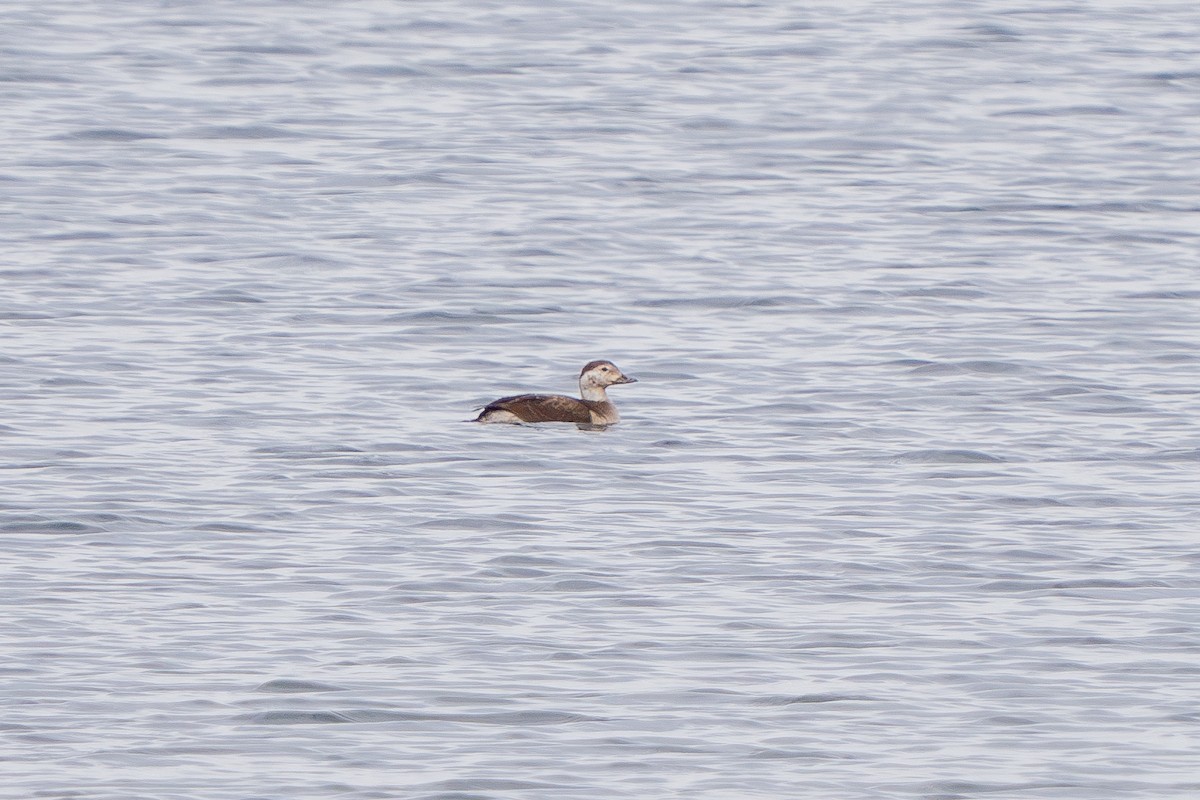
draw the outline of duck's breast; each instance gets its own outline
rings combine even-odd
[[[616,424],[620,418],[615,405],[610,401],[606,400],[604,401],[583,401],[588,408],[591,414],[591,423],[595,425],[607,425]]]

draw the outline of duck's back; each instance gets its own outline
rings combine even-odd
[[[591,423],[593,419],[591,409],[587,403],[578,399],[560,395],[525,394],[501,398],[489,403],[475,420],[479,422],[558,422]]]

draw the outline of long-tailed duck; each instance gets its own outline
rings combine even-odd
[[[526,394],[501,398],[486,405],[474,421],[486,423],[516,423],[567,422],[596,425],[610,425],[619,422],[618,411],[606,394],[606,386],[633,383],[636,379],[626,376],[611,361],[595,359],[584,366],[579,377],[581,399],[560,395]]]

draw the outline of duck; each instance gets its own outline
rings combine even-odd
[[[563,395],[527,394],[504,397],[488,403],[474,421],[482,423],[521,423],[566,422],[597,426],[607,426],[620,422],[618,411],[607,395],[606,388],[610,386],[635,383],[636,379],[625,375],[613,362],[606,360],[594,360],[584,365],[579,376],[580,399]]]

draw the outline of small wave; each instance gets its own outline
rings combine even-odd
[[[616,585],[592,580],[582,579],[571,579],[559,581],[550,587],[553,591],[562,592],[586,592],[603,591],[620,592],[622,588]]]
[[[292,45],[283,46],[275,45],[249,44],[245,45],[230,45],[211,48],[207,48],[207,52],[222,53],[260,54],[265,55],[317,55],[318,51],[306,46]]]
[[[266,302],[264,300],[241,290],[230,289],[205,292],[192,295],[188,298],[188,302],[197,303],[249,303],[254,304]]]
[[[704,297],[660,298],[637,301],[633,305],[650,308],[691,308],[714,309],[755,308],[771,308],[794,307],[798,305],[810,305],[812,301],[794,296],[783,295],[775,296],[743,296],[713,295]]]
[[[754,705],[783,706],[801,704],[817,704],[853,701],[873,701],[877,699],[863,695],[854,695],[831,693],[816,693],[804,695],[782,695],[763,697],[753,701]]]
[[[435,789],[455,793],[451,795],[444,795],[445,800],[451,800],[451,796],[460,800],[483,797],[475,792],[507,792],[521,790],[561,790],[569,788],[566,784],[498,778],[484,778],[451,778],[423,785],[422,790]]]
[[[113,128],[98,128],[96,129],[83,129],[59,136],[54,138],[61,139],[121,142],[134,141],[148,139],[161,139],[166,137],[160,134],[133,130]]]
[[[0,73],[0,83],[47,83],[64,84],[75,83],[76,81],[66,76],[46,73],[27,72],[15,71]]]
[[[976,299],[989,296],[988,292],[977,289],[954,287],[935,287],[937,286],[907,290],[899,294],[904,297],[924,297],[958,299]]]
[[[939,363],[927,363],[913,368],[909,374],[936,375],[967,374],[1015,374],[1025,372],[1026,368],[1021,365],[1010,362],[991,360],[970,360],[957,362]]]
[[[1150,299],[1173,300],[1191,300],[1200,299],[1200,290],[1169,290],[1165,291],[1153,291],[1133,293],[1122,295],[1128,299]]]
[[[275,679],[259,685],[254,691],[270,693],[299,693],[343,691],[343,687],[312,681],[292,679]]]
[[[280,725],[289,724],[335,724],[436,721],[457,723],[524,727],[531,726],[568,724],[593,720],[597,718],[577,713],[539,710],[489,713],[447,713],[412,711],[396,711],[373,709],[347,710],[305,710],[291,709],[259,712],[239,717],[240,721],[252,724]]]
[[[895,463],[931,464],[1003,463],[1005,459],[978,451],[954,449],[929,449],[910,451],[903,453],[894,459]]]
[[[0,525],[0,532],[9,533],[32,533],[71,534],[99,532],[101,529],[94,526],[78,522],[63,520],[24,520]]]
[[[394,78],[417,77],[429,74],[423,70],[396,64],[380,64],[378,65],[362,65],[350,67],[341,70],[344,74],[378,78]]]
[[[1170,582],[1158,580],[1124,580],[1101,578],[1087,578],[1074,580],[1057,581],[1046,584],[1047,588],[1054,589],[1086,589],[1109,588],[1129,589],[1142,588],[1163,588],[1172,586]]]
[[[263,139],[300,138],[302,134],[274,126],[268,125],[253,125],[239,126],[227,125],[225,126],[205,126],[194,129],[187,134],[190,138],[207,139],[248,139],[252,140]]]
[[[347,714],[329,711],[308,711],[290,710],[288,711],[269,711],[246,715],[236,718],[236,721],[243,723],[265,725],[327,724],[348,724],[360,721]]]
[[[972,34],[987,40],[1000,42],[1019,41],[1023,35],[1015,29],[996,24],[983,23],[974,25],[963,26],[960,30],[968,34]]]
[[[1035,117],[1054,117],[1067,116],[1122,115],[1128,113],[1116,106],[1102,105],[1079,105],[1058,107],[1017,109],[1006,111],[994,112],[989,116],[996,117],[1026,116]]]
[[[292,458],[319,458],[349,454],[363,453],[362,450],[346,445],[283,445],[257,448],[250,452],[256,454],[271,455]]]
[[[1059,507],[1065,507],[1070,505],[1064,502],[1053,498],[1041,497],[1008,496],[998,498],[993,502],[1011,507],[1026,508]]]

